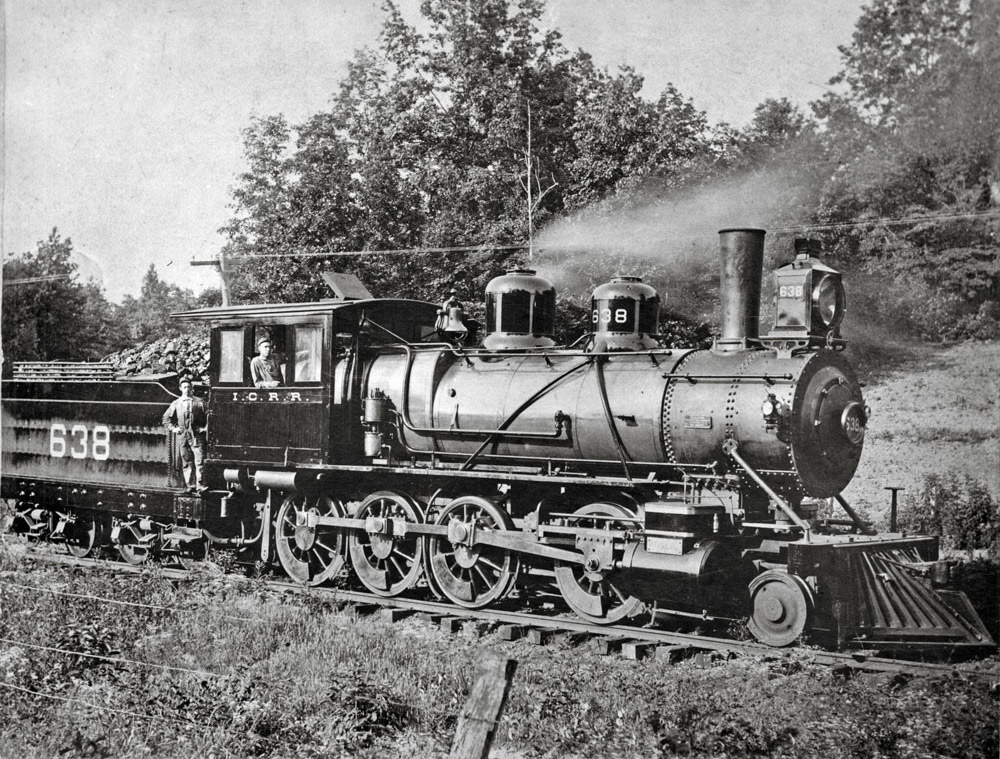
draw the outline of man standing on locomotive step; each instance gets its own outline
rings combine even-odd
[[[257,346],[260,355],[253,358],[250,365],[252,377],[255,387],[270,388],[285,384],[280,364],[272,355],[272,344],[269,338],[260,338]]]
[[[163,424],[179,437],[179,441],[185,484],[190,492],[203,492],[208,489],[203,480],[203,453],[206,440],[207,416],[204,402],[191,394],[192,382],[187,378],[182,378],[179,383],[181,396],[172,402],[163,416]]]

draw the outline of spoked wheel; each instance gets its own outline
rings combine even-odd
[[[423,523],[423,514],[418,504],[406,495],[390,491],[381,491],[368,496],[361,504],[354,518],[366,520],[366,528],[351,535],[349,549],[352,565],[360,581],[374,593],[386,597],[398,595],[413,587],[422,572],[423,538],[418,535],[405,535],[405,523]]]
[[[67,548],[70,554],[78,558],[83,558],[91,555],[94,550],[99,547],[103,541],[104,532],[102,523],[92,514],[76,514],[63,530]]]
[[[115,546],[122,559],[129,564],[138,565],[145,563],[151,558],[156,547],[158,540],[153,533],[142,528],[136,523],[123,523],[120,528]]]
[[[481,608],[506,595],[515,582],[520,566],[518,555],[509,550],[492,546],[475,544],[475,536],[480,533],[513,530],[513,524],[508,514],[491,501],[477,496],[459,497],[448,504],[435,520],[435,524],[448,526],[448,537],[433,536],[428,539],[429,564],[438,588],[450,601],[467,608]]]
[[[581,617],[597,624],[614,624],[637,613],[641,605],[640,599],[628,595],[615,586],[613,570],[602,569],[592,563],[588,565],[570,564],[556,561],[554,565],[556,581],[563,598],[572,610]],[[614,530],[635,529],[635,514],[619,504],[611,503],[594,503],[582,507],[575,512],[574,524],[582,528],[602,530]]]
[[[326,494],[309,494],[295,493],[286,498],[278,513],[275,528],[275,542],[280,563],[287,574],[295,580],[309,586],[317,586],[336,576],[345,566],[347,538],[344,530],[334,527],[318,525],[315,520],[320,517],[344,517],[344,508]]]
[[[814,604],[812,591],[801,578],[774,570],[769,570],[757,576],[749,585],[752,611],[748,624],[749,629],[757,640],[767,645],[778,647],[790,645],[810,626]]]

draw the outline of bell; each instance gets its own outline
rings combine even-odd
[[[457,291],[452,290],[440,309],[438,310],[435,325],[436,330],[448,339],[462,339],[467,334],[468,330],[464,322],[464,309],[461,303],[457,298]]]

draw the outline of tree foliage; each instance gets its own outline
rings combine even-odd
[[[667,176],[708,148],[707,118],[671,86],[652,104],[641,98],[642,78],[627,68],[615,74],[597,70],[587,54],[566,51],[557,32],[540,28],[544,5],[538,0],[428,0],[420,6],[426,33],[407,24],[394,4],[389,1],[378,50],[359,50],[328,110],[291,129],[280,116],[257,120],[244,133],[248,165],[233,194],[235,216],[225,228],[231,252],[249,257],[238,270],[234,297],[259,300],[301,300],[325,296],[317,272],[327,267],[356,271],[376,294],[436,299],[452,285],[471,295],[524,254],[516,248],[530,238],[529,217],[536,228],[555,216],[610,194],[623,193],[653,175]],[[443,252],[397,256],[336,257],[338,251],[413,248],[439,249]],[[447,248],[480,245],[477,252],[448,253]]]
[[[126,344],[143,343],[165,338],[176,337],[186,332],[187,326],[168,318],[172,312],[185,310],[193,307],[218,305],[217,291],[208,290],[202,297],[197,297],[189,290],[162,281],[156,271],[155,265],[151,264],[144,277],[138,299],[126,294],[116,312],[125,330]]]
[[[80,283],[77,264],[72,259],[73,247],[70,238],[64,238],[54,228],[47,239],[39,242],[35,251],[14,256],[3,265],[4,289],[3,293],[2,338],[5,374],[15,361],[61,360],[94,360],[105,354],[122,340],[119,325],[100,287],[92,282]]]
[[[767,176],[771,226],[812,226],[842,266],[867,272],[893,296],[867,299],[883,308],[882,315],[930,339],[998,335],[997,243],[1000,179],[1000,4],[983,0],[875,0],[861,12],[851,44],[841,47],[842,69],[808,115],[783,97],[763,101],[746,127],[710,126],[705,114],[671,84],[653,100],[643,96],[643,79],[634,69],[600,70],[585,51],[569,52],[556,31],[543,28],[543,0],[424,0],[419,27],[408,24],[393,1],[384,2],[385,22],[376,47],[357,52],[328,109],[292,126],[279,115],[255,119],[243,133],[247,165],[233,192],[233,217],[224,229],[227,255],[237,263],[233,294],[237,301],[299,301],[328,296],[319,273],[326,269],[354,271],[376,295],[436,299],[453,286],[472,301],[491,277],[524,259],[524,246],[536,230],[586,209],[613,221],[648,205],[650,197],[691,196],[697,191]],[[620,242],[596,244],[577,262],[582,273],[622,254]],[[675,272],[688,292],[713,292],[698,274],[690,283]],[[351,251],[391,251],[416,248],[425,253],[340,255]]]
[[[197,296],[190,291],[161,281],[152,265],[146,273],[139,298],[126,296],[121,306],[108,302],[100,286],[93,281],[80,282],[78,267],[73,258],[73,242],[53,229],[48,238],[39,242],[36,250],[11,257],[3,266],[4,283],[2,321],[4,372],[9,374],[14,362],[59,360],[68,361],[97,361],[132,344],[183,334],[183,326],[168,319],[171,312],[189,308],[216,305],[221,301],[219,291],[211,289]]]
[[[824,189],[815,217],[826,223],[862,222],[829,235],[841,256],[877,276],[886,293],[884,318],[897,318],[925,338],[1000,337],[998,323],[1000,287],[997,235],[1000,231],[1000,121],[1000,3],[951,0],[878,0],[863,11],[850,46],[841,47],[843,70],[831,83],[839,87],[814,106],[825,127],[824,146],[829,164],[837,167]]]

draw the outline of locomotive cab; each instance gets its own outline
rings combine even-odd
[[[363,370],[362,356],[382,343],[419,342],[434,333],[437,308],[431,303],[376,299],[353,300],[334,299],[312,303],[217,307],[173,314],[180,320],[207,322],[211,329],[211,390],[209,406],[209,461],[252,469],[353,462],[361,446],[358,391]],[[273,356],[281,368],[282,382],[274,387],[256,387],[250,366],[264,337],[273,345]]]

